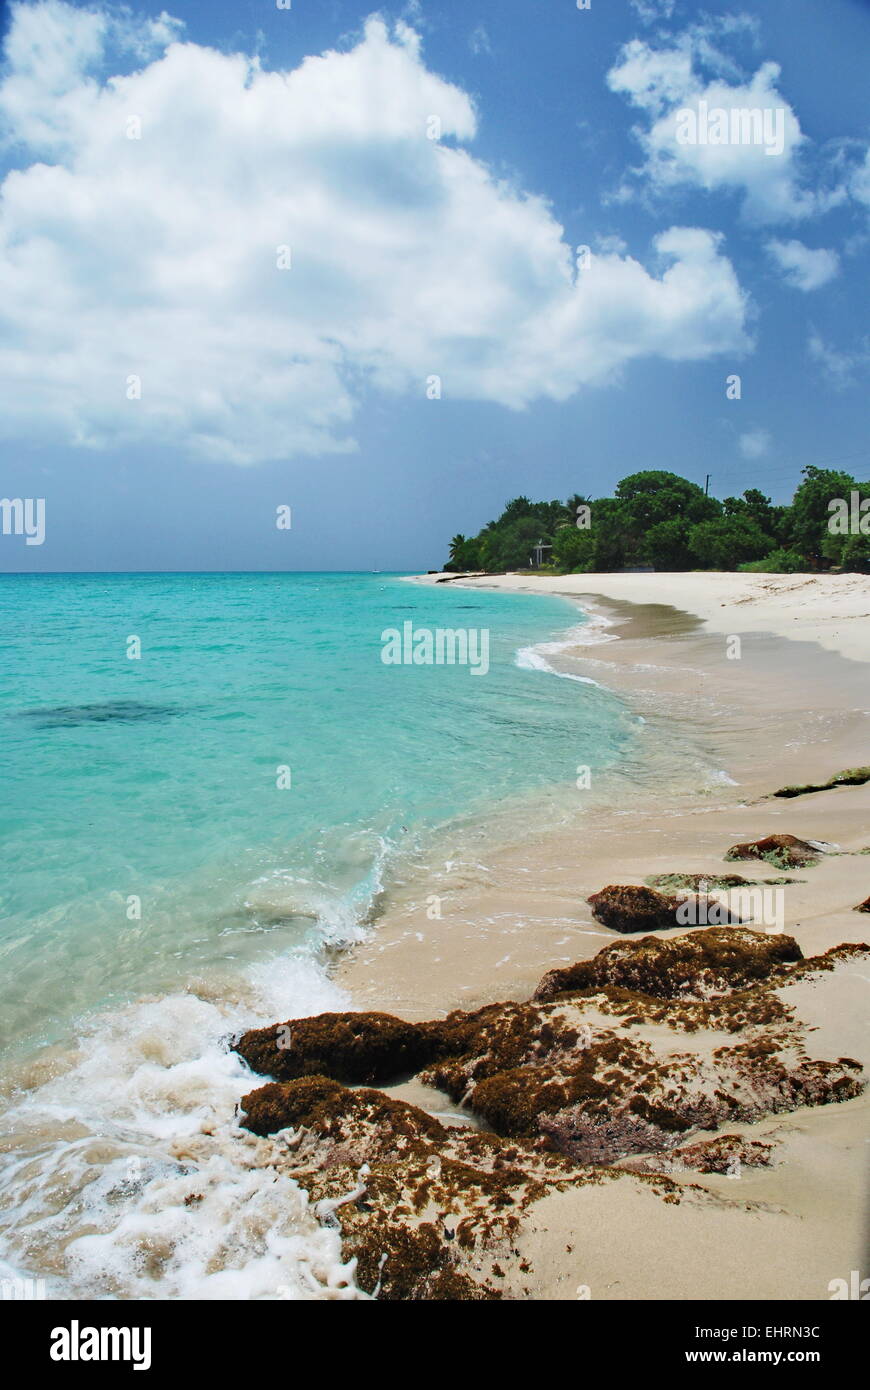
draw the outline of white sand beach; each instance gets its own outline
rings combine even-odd
[[[702,619],[707,633],[772,633],[802,642],[812,642],[856,661],[870,661],[870,578],[858,574],[780,575],[699,571],[687,573],[626,573],[551,575],[514,574],[456,579],[446,573],[416,577],[413,582],[432,583],[448,580],[466,586],[617,601],[639,605],[652,604],[668,605]]]

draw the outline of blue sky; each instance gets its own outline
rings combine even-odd
[[[838,466],[870,478],[866,404],[870,367],[866,304],[870,206],[869,5],[863,0],[778,0],[736,7],[665,0],[546,0],[430,0],[379,8],[346,0],[292,0],[291,10],[253,1],[122,7],[47,2],[4,7],[5,60],[0,81],[0,420],[3,496],[46,498],[46,542],[0,535],[0,569],[418,569],[440,565],[453,532],[473,533],[514,495],[606,494],[621,476],[641,468],[669,468],[726,495],[754,485],[787,500],[805,463]],[[784,149],[683,147],[673,137],[676,111],[751,102],[783,113]],[[726,400],[725,380],[739,372],[742,399]],[[292,530],[275,528],[278,506],[292,507]]]

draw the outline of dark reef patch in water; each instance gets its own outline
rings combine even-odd
[[[173,717],[182,712],[177,707],[124,700],[40,708],[17,711],[17,717],[30,720],[40,728],[66,728],[84,725],[111,722],[153,722]]]

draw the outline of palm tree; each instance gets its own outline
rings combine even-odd
[[[460,554],[467,542],[463,534],[457,534],[452,539],[450,543],[449,558],[450,562],[456,564],[461,564]]]

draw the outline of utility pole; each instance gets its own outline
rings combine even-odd
[[[706,476],[705,489],[705,495],[709,495],[709,487],[711,474],[710,476],[709,472]]]

